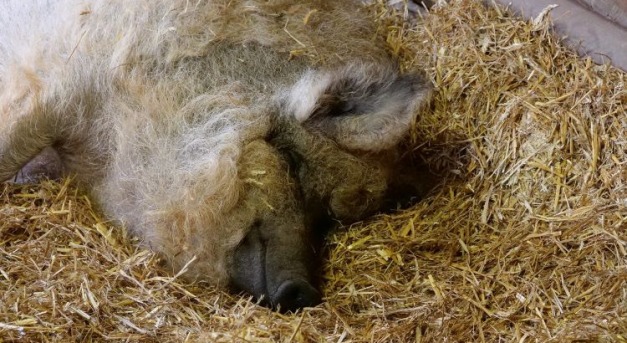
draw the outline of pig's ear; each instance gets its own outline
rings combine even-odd
[[[419,109],[430,97],[432,86],[430,82],[418,74],[400,75],[395,67],[367,64],[358,64],[343,67],[336,70],[324,71],[309,71],[291,87],[282,94],[282,103],[284,114],[293,116],[307,128],[314,130],[334,140],[342,147],[349,150],[372,151],[380,151],[394,146],[406,135]]]

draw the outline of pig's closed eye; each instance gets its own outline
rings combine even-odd
[[[289,171],[292,176],[296,175],[301,167],[303,162],[303,158],[298,153],[288,148],[283,149],[279,149],[284,159],[288,163]]]

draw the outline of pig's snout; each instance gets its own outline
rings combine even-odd
[[[273,308],[280,308],[281,311],[288,312],[293,312],[302,308],[315,306],[321,302],[321,297],[319,292],[307,281],[300,279],[294,280],[287,280],[282,283],[277,290],[271,297],[271,303]]]
[[[293,312],[302,308],[315,306],[321,302],[321,296],[317,289],[312,285],[311,277],[312,261],[315,260],[309,242],[299,230],[294,231],[285,223],[270,225],[257,224],[240,243],[235,250],[230,270],[231,283],[234,288],[251,294],[264,305],[285,312]]]

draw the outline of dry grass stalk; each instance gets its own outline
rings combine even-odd
[[[509,342],[576,341],[627,342],[627,144],[626,75],[611,67],[594,65],[562,47],[550,31],[546,20],[536,24],[520,21],[501,9],[488,9],[474,2],[456,1],[436,9],[416,28],[382,7],[376,7],[375,18],[406,69],[424,68],[438,88],[432,107],[420,117],[411,138],[431,169],[443,180],[430,196],[409,210],[382,216],[331,236],[325,287],[326,304],[294,315],[281,315],[253,304],[247,299],[202,286],[182,284],[159,269],[157,257],[137,248],[124,232],[102,220],[86,198],[66,183],[19,187],[3,185],[0,232],[0,341],[92,341],[115,340],[134,342],[426,342],[443,341]]]

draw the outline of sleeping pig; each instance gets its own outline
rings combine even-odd
[[[79,186],[87,190],[108,218],[128,228],[145,246],[161,254],[174,273],[186,267],[184,277],[250,293],[266,305],[286,312],[318,304],[322,300],[313,282],[312,268],[316,259],[314,242],[330,222],[352,223],[381,210],[393,181],[399,142],[403,139],[422,104],[428,100],[432,85],[419,74],[400,74],[396,63],[360,7],[360,1],[290,0],[55,0],[5,0],[0,3],[0,179],[26,182],[42,177],[73,176]]]

